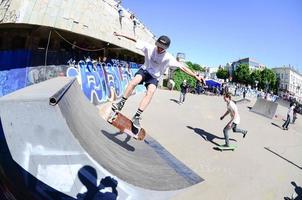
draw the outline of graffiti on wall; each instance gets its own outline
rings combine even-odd
[[[77,77],[77,78],[81,85],[83,92],[86,96],[92,103],[97,104],[107,101],[112,101],[116,99],[121,98],[128,84],[133,77],[135,73],[138,69],[138,65],[135,63],[128,62],[112,59],[108,62],[103,62],[81,61],[76,65],[72,66],[67,69],[66,75],[69,77]],[[144,87],[138,87],[135,92],[139,92],[144,91]]]
[[[15,10],[10,10],[10,8],[12,0],[1,0],[0,5],[0,23],[15,22],[16,22],[19,17],[20,13]]]
[[[19,69],[14,69],[2,71],[0,71],[0,96],[3,96],[26,86],[26,68],[23,68]]]
[[[127,86],[132,78],[133,78],[139,67],[136,63],[122,61],[114,59],[112,59],[107,62],[80,61],[78,64],[57,66],[53,65],[49,66],[43,66],[20,68],[0,71],[0,97],[27,86],[34,84],[56,77],[61,76],[76,77],[79,82],[86,97],[93,103],[97,105],[103,102],[117,100],[115,99],[121,98]],[[145,91],[145,86],[138,86],[135,91],[136,93]]]
[[[27,67],[27,80],[26,84],[27,86],[44,81],[55,77],[61,76],[65,76],[66,74],[67,66],[61,66],[50,65],[50,66]]]

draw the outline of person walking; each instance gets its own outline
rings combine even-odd
[[[173,67],[181,69],[184,72],[200,81],[203,81],[201,77],[198,76],[191,70],[183,64],[177,61],[171,54],[166,51],[169,47],[171,42],[168,36],[161,36],[156,40],[155,44],[149,44],[144,42],[140,40],[137,40],[126,35],[121,34],[114,32],[115,36],[124,38],[134,42],[137,48],[143,52],[145,58],[145,62],[138,71],[133,79],[129,83],[124,93],[122,98],[117,102],[112,104],[112,109],[115,113],[121,111],[125,104],[127,100],[130,96],[138,84],[144,84],[147,90],[143,98],[140,103],[137,111],[132,119],[133,126],[136,128],[140,128],[141,115],[149,105],[158,85],[159,80],[165,72],[168,67]]]
[[[236,105],[231,99],[231,95],[230,93],[226,93],[223,97],[227,105],[227,110],[220,118],[220,120],[223,120],[226,115],[230,114],[231,118],[231,119],[224,128],[223,131],[225,139],[225,144],[224,146],[228,147],[230,146],[229,141],[229,137],[228,132],[231,128],[233,131],[234,132],[238,132],[243,134],[243,138],[245,138],[245,137],[248,132],[247,130],[243,130],[238,128],[237,126],[238,126],[240,122],[240,118],[237,106]]]
[[[282,126],[283,130],[288,130],[288,127],[290,123],[293,119],[294,110],[296,105],[294,104],[296,103],[292,102],[291,101],[290,106],[287,113],[287,118],[286,120]]]
[[[294,124],[297,118],[297,111],[298,113],[297,105],[293,111],[293,118],[292,123]]]
[[[185,97],[188,90],[188,85],[186,80],[185,80],[181,83],[180,88],[180,94],[179,103],[180,105],[183,104],[184,100],[185,102]]]

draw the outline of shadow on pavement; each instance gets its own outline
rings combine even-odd
[[[118,195],[117,187],[118,183],[118,181],[113,178],[109,176],[102,178],[99,185],[97,183],[97,173],[95,169],[93,167],[86,165],[87,166],[83,166],[78,172],[78,175],[79,179],[82,183],[87,189],[88,190],[84,193],[78,193],[77,196],[77,200],[107,200],[116,200]],[[99,191],[104,189],[106,188],[111,188],[111,192],[109,192],[103,191],[105,192]]]
[[[108,131],[101,130],[102,133],[109,139],[120,146],[129,151],[135,151],[135,148],[127,143],[130,141],[131,137],[129,135],[125,134],[126,135],[128,136],[123,140],[119,139],[117,136],[124,134],[122,133],[119,132],[114,134],[110,133],[106,132]]]
[[[295,191],[293,195],[291,196],[293,197],[284,197],[284,200],[302,200],[302,188],[299,186],[293,181],[291,183],[294,187],[294,191]]]
[[[180,101],[173,99],[171,99],[169,100],[178,104],[179,102]]]
[[[278,128],[282,129],[282,127],[281,126],[277,124],[272,122],[271,124],[274,126],[278,127]]]
[[[187,128],[194,130],[194,132],[201,136],[204,140],[210,142],[215,145],[218,146],[220,146],[220,144],[219,144],[214,141],[215,139],[224,140],[224,137],[219,137],[210,133],[205,131],[205,130],[198,128],[194,128],[190,126],[187,126]],[[236,141],[235,139],[231,139],[229,140]]]

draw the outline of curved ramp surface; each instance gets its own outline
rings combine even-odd
[[[59,77],[17,91],[0,99],[0,109],[3,128],[6,140],[13,159],[24,169],[35,177],[56,190],[72,197],[80,197],[89,188],[81,176],[84,168],[96,173],[84,173],[95,186],[104,190],[103,194],[107,194],[105,189],[110,190],[113,196],[118,193],[119,199],[157,199],[167,199],[180,190],[200,182],[204,180],[176,159],[151,137],[147,137],[144,142],[134,140],[119,132],[99,116],[97,108],[90,103],[82,93],[80,86],[75,80],[71,85],[72,79]],[[70,87],[64,93],[56,106],[49,105],[49,98],[58,91],[70,83]],[[115,178],[117,186],[117,193],[112,185],[103,183],[106,177]]]
[[[264,99],[258,98],[256,102],[252,108],[251,111],[264,116],[269,118],[272,119],[275,115],[278,105],[279,104],[271,101],[268,101]]]

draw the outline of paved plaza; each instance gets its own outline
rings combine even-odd
[[[240,200],[244,199],[255,200],[270,200],[283,199],[292,195],[295,189],[291,183],[293,180],[298,186],[302,186],[302,120],[300,114],[295,124],[290,124],[289,130],[285,131],[272,124],[282,125],[287,113],[287,107],[279,105],[275,117],[270,119],[249,111],[249,107],[253,106],[255,99],[251,99],[250,103],[237,104],[241,118],[240,127],[249,131],[245,139],[241,134],[230,132],[231,143],[237,144],[238,148],[234,151],[221,152],[214,149],[215,145],[224,144],[224,140],[222,130],[228,121],[228,116],[222,121],[218,120],[227,109],[222,97],[188,94],[185,103],[181,105],[175,102],[179,99],[179,92],[175,91],[158,90],[155,95],[150,105],[143,114],[142,125],[152,137],[161,144],[177,158],[206,180],[176,195],[173,200],[194,199],[211,199]],[[123,111],[129,118],[133,115],[143,94],[137,94],[128,100]]]

